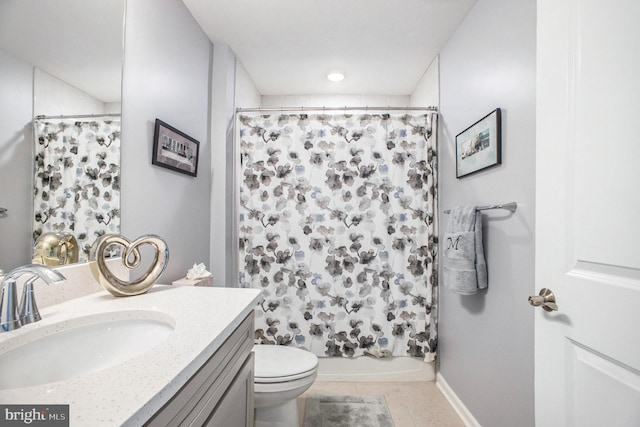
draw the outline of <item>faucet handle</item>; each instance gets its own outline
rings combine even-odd
[[[22,325],[16,311],[18,307],[17,300],[16,284],[15,280],[9,280],[5,282],[3,287],[2,285],[2,293],[0,296],[0,332],[5,332],[17,329]]]
[[[33,282],[40,276],[35,275],[30,278],[24,283],[22,296],[19,308],[19,317],[21,325],[24,325],[42,320],[36,303],[34,290],[33,287]]]
[[[33,282],[39,278],[49,284],[53,284],[60,283],[66,280],[63,275],[43,265],[39,265],[29,264],[12,270],[5,276],[0,283],[2,290],[0,297],[0,332],[4,332],[16,329],[22,325],[40,320],[40,316],[35,302],[33,286]],[[17,299],[16,282],[17,278],[24,275],[29,275],[23,287],[23,298],[20,307],[20,316],[17,315]]]

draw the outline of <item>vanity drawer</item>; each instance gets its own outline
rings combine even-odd
[[[196,373],[145,425],[152,427],[183,426],[199,426],[204,424],[209,420],[220,419],[224,417],[222,413],[225,409],[226,394],[238,394],[237,385],[243,381],[250,381],[250,398],[242,399],[247,415],[247,427],[253,423],[253,355],[251,351],[253,347],[254,316],[252,311],[224,343]],[[237,413],[236,406],[229,408]]]

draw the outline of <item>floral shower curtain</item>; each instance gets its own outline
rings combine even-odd
[[[238,127],[241,157],[239,241],[240,286],[262,289],[263,300],[256,309],[256,342],[298,346],[321,356],[355,357],[365,355],[374,357],[411,356],[434,360],[436,348],[437,246],[436,225],[437,175],[436,136],[437,114],[355,114],[351,115],[301,114],[262,115],[238,114]]]
[[[110,118],[103,120],[69,119],[34,119],[35,153],[34,203],[33,237],[35,241],[41,234],[51,232],[69,232],[75,236],[80,247],[79,261],[86,261],[89,249],[97,237],[106,233],[118,233],[120,224],[120,118]]]

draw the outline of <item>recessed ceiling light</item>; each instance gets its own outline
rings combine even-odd
[[[337,82],[341,81],[345,78],[345,74],[343,72],[339,71],[331,71],[326,74],[326,78],[331,81],[333,82]]]

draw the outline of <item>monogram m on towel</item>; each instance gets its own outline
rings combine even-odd
[[[443,268],[444,284],[451,292],[463,295],[473,295],[480,289],[486,288],[488,284],[486,263],[483,251],[482,238],[481,215],[474,205],[464,205],[466,206],[452,208],[445,235]]]

